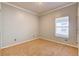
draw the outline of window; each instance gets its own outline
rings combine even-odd
[[[68,16],[64,17],[56,18],[55,23],[55,36],[64,38],[68,38],[69,36],[69,17]]]

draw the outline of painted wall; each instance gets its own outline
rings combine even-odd
[[[3,33],[2,47],[10,45],[24,41],[26,41],[32,39],[39,37],[38,36],[39,30],[38,32],[39,22],[38,24],[39,21],[37,16],[30,14],[21,10],[5,4],[2,4],[2,12],[3,20],[2,18],[3,22],[3,30],[4,28]],[[16,42],[15,40],[16,38]]]
[[[53,40],[55,41],[64,43],[72,45],[77,46],[76,41],[77,43],[77,31],[76,33],[77,29],[77,4],[76,4],[69,6],[59,10],[57,10],[53,12],[46,15],[40,17],[40,35],[43,39],[44,38],[54,41]],[[55,19],[59,17],[63,17],[64,16],[69,16],[69,24],[70,22],[69,26],[70,25],[69,29],[70,27],[69,34],[70,32],[69,36],[70,36],[68,40],[66,42],[64,38],[60,38],[55,36]]]
[[[1,31],[2,33],[1,27],[2,29],[1,24],[1,2],[0,5],[0,49],[1,47]]]
[[[78,37],[77,35],[78,41],[78,56],[79,54],[79,2],[78,5]]]

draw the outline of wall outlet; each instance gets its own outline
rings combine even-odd
[[[16,39],[13,40],[16,41]]]
[[[78,42],[75,43],[78,44]]]
[[[35,36],[33,33],[32,37],[34,38]]]
[[[66,38],[65,41],[68,41]]]

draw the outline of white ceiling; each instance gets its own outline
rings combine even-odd
[[[70,2],[9,2],[12,4],[18,6],[22,8],[27,9],[34,12],[39,13],[48,12],[46,11],[52,10],[56,8],[60,7],[67,4],[72,3]]]

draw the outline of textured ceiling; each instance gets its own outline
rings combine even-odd
[[[29,11],[33,11],[37,13],[41,13],[46,12],[50,10],[52,10],[61,6],[71,3],[72,2],[10,2],[10,3],[20,7],[26,9],[31,10]]]

